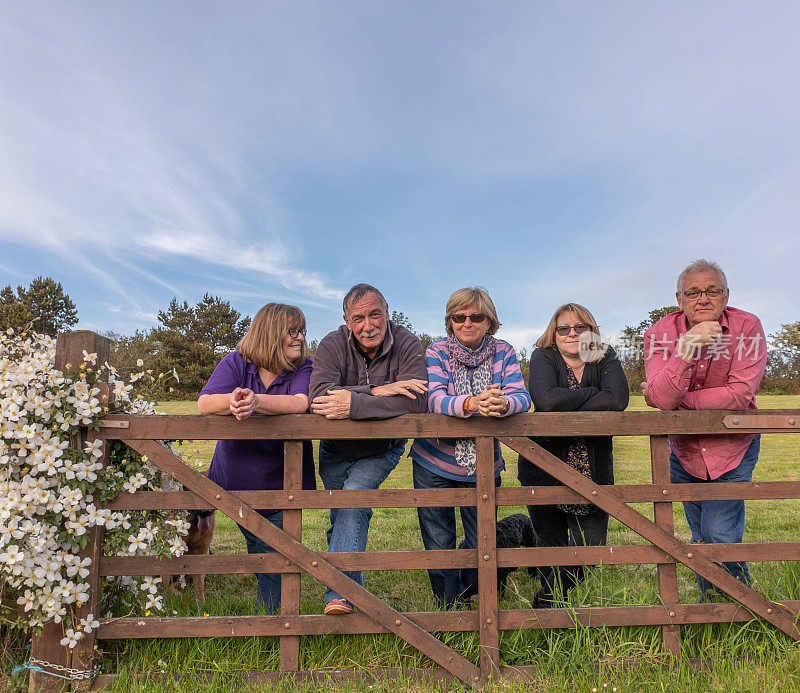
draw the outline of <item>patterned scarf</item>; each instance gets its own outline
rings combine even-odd
[[[491,367],[496,348],[496,341],[493,336],[487,334],[481,346],[477,351],[473,351],[463,346],[454,335],[449,335],[447,339],[451,371],[456,395],[479,395],[492,381]],[[467,470],[468,475],[474,475],[476,471],[476,442],[474,438],[458,438],[455,443],[455,457],[457,464]]]

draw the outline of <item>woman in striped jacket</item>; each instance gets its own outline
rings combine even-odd
[[[465,418],[476,416],[502,417],[529,410],[532,400],[525,386],[515,352],[511,344],[493,337],[500,325],[493,302],[484,288],[475,287],[456,290],[447,301],[445,321],[447,338],[434,343],[427,349],[426,358],[429,384],[428,407],[430,412]],[[474,438],[415,440],[411,450],[414,486],[421,489],[442,488],[474,488],[476,484],[476,444]],[[417,508],[425,550],[456,549],[455,509],[451,507]],[[429,575],[433,592],[438,602],[446,608],[456,608],[463,594],[476,592],[477,573],[476,569],[429,569]],[[477,515],[475,506],[460,507],[465,536],[459,547],[474,549],[477,545]],[[499,445],[495,442],[495,484],[500,486],[500,472],[505,467]]]

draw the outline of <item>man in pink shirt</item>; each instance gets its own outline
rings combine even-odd
[[[676,298],[682,310],[666,315],[644,333],[644,351],[647,382],[642,385],[647,404],[665,411],[712,409],[735,410],[756,409],[755,394],[763,376],[767,358],[766,339],[759,319],[754,315],[728,306],[729,291],[725,274],[716,263],[699,259],[688,266],[678,277]],[[714,436],[682,435],[669,436],[671,483],[734,482],[750,481],[760,448],[760,436],[752,434]],[[693,543],[740,543],[744,532],[744,500],[721,500],[717,501],[692,501],[683,503]],[[746,584],[750,583],[749,571],[745,562],[728,562],[723,564],[730,573]],[[702,592],[712,588],[712,584],[697,575]]]

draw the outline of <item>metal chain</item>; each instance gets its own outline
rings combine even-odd
[[[30,657],[29,664],[39,667],[47,667],[67,674],[66,678],[73,680],[81,680],[93,678],[99,671],[99,667],[89,670],[83,670],[67,667]],[[52,673],[44,671],[43,673]]]

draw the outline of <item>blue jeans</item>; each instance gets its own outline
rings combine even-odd
[[[477,569],[455,569],[433,568],[428,570],[432,591],[439,604],[447,609],[455,608],[465,595],[477,593]],[[456,548],[456,524],[454,507],[418,507],[417,509],[424,548],[428,550],[447,550]],[[414,488],[421,489],[454,488],[466,488],[475,489],[476,482],[463,482],[443,477],[429,470],[417,462],[413,460],[413,478]],[[473,506],[459,507],[465,537],[458,548],[463,549],[475,549],[477,545],[477,508]],[[495,485],[499,487],[501,480],[499,474],[495,479]]]
[[[281,591],[281,573],[257,573],[257,596],[255,602],[256,610],[264,609],[269,613],[280,611]],[[245,537],[248,554],[275,553],[274,549],[239,524],[239,529]],[[282,529],[282,510],[273,512],[261,512],[260,514],[277,527]]]
[[[319,451],[319,473],[326,490],[354,490],[377,489],[397,465],[405,450],[405,440],[385,453],[352,461],[343,460],[326,442],[322,440]],[[330,510],[330,526],[327,532],[328,552],[362,552],[366,551],[368,530],[372,512],[371,508],[343,508]],[[346,575],[363,587],[363,577],[361,571],[344,571]],[[324,597],[325,605],[333,599],[342,599],[341,595],[327,587]]]
[[[740,543],[744,534],[745,522],[745,500],[716,500],[714,501],[683,501],[685,513],[692,535],[691,543]],[[673,451],[670,455],[670,474],[672,483],[744,482],[750,482],[760,449],[760,434],[756,434],[738,466],[713,480],[697,478],[691,475],[683,468]],[[746,562],[725,562],[720,564],[732,575],[749,586],[751,580]],[[698,583],[702,592],[715,588],[712,584],[697,574]]]

